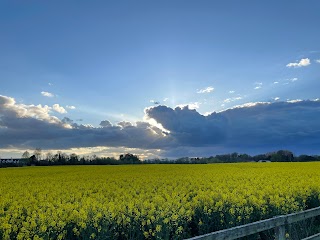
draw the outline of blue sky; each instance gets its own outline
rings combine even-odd
[[[99,129],[101,121],[108,120],[114,128],[121,121],[131,122],[138,129],[136,122],[144,122],[151,118],[146,113],[150,106],[161,110],[154,102],[173,109],[187,105],[203,117],[213,112],[222,112],[247,103],[266,102],[272,104],[297,100],[313,100],[319,98],[320,78],[320,33],[318,29],[320,2],[315,1],[189,1],[178,1],[35,1],[0,1],[0,93],[4,103],[14,98],[14,104],[2,106],[1,118],[5,118],[9,110],[17,113],[16,118],[31,118],[54,124],[49,118],[56,117],[61,122],[65,117],[73,120],[73,129],[83,126]],[[119,140],[118,144],[110,144],[108,140],[117,139],[110,135],[102,137],[106,140],[92,146],[88,144],[73,145],[63,150],[84,153],[96,152],[101,155],[116,154],[122,151],[135,151],[140,154],[151,153],[144,156],[180,156],[174,149],[189,149],[191,155],[207,155],[236,150],[242,152],[260,152],[273,150],[277,147],[253,147],[249,144],[240,148],[214,143],[199,146],[185,143],[184,139],[178,136],[178,145],[170,145],[167,140],[157,146],[133,145]],[[23,138],[23,132],[14,131],[12,142],[2,142],[0,156],[19,155],[22,150],[35,148],[42,144],[28,140],[16,145],[14,138]],[[288,145],[295,152],[318,152],[313,148]],[[64,149],[58,144],[39,146],[47,150]],[[10,128],[3,124],[1,131],[4,136]],[[162,117],[157,118],[158,125],[166,122]],[[33,113],[30,105],[41,106]],[[30,112],[26,115],[20,115],[23,108]],[[168,137],[175,137],[173,128]],[[200,130],[197,125],[193,130]],[[299,132],[308,130],[300,128]],[[46,117],[38,116],[45,113]]]

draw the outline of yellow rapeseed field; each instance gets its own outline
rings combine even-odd
[[[275,215],[298,211],[318,204],[320,191],[320,163],[244,163],[238,164],[174,165],[91,166],[29,167],[0,169],[0,239],[180,239],[258,220],[268,218]]]

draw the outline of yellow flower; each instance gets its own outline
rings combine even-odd
[[[160,226],[162,225],[156,225],[156,232],[160,232],[162,227]]]

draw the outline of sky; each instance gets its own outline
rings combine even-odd
[[[198,157],[234,152],[254,154],[286,149],[298,154],[320,154],[320,78],[320,13],[320,2],[316,0],[302,1],[291,0],[277,1],[230,0],[222,1],[192,1],[188,0],[164,1],[17,1],[0,1],[0,157],[20,157],[25,150],[32,152],[35,148],[41,148],[44,152],[60,150],[81,155],[117,156],[125,151],[137,154],[142,158],[173,158],[185,156]]]

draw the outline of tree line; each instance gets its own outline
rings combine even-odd
[[[320,161],[320,155],[303,155],[295,156],[292,151],[284,150],[278,150],[280,151],[271,152],[263,154],[260,154],[252,156],[248,154],[241,154],[236,152],[229,154],[224,154],[207,157],[184,157],[173,160],[165,159],[153,159],[145,160],[144,163],[159,163],[159,164],[163,163],[168,164],[172,163],[181,164],[196,164],[219,163],[226,163],[249,162],[260,162],[258,161],[267,162],[301,162],[316,161]]]
[[[109,165],[132,164],[165,163],[190,164],[221,163],[251,162],[265,161],[276,162],[297,162],[320,161],[320,155],[303,155],[295,156],[290,150],[281,150],[257,155],[241,154],[236,152],[229,154],[224,154],[207,157],[185,157],[174,159],[160,159],[158,158],[141,161],[138,156],[129,153],[120,155],[118,159],[111,157],[100,157],[96,155],[86,156],[81,156],[81,157],[74,153],[69,155],[60,151],[55,154],[48,152],[43,156],[41,149],[36,148],[32,156],[26,151],[22,156],[22,158],[30,158],[34,161],[30,163],[41,165],[78,165]]]
[[[111,165],[134,164],[138,164],[142,163],[138,156],[130,153],[120,155],[118,159],[111,157],[101,157],[96,155],[80,156],[74,153],[69,155],[60,151],[54,154],[50,152],[45,153],[47,154],[42,154],[42,149],[38,148],[34,150],[33,155],[26,151],[22,154],[22,158],[25,162],[26,165],[46,166],[55,165]]]
[[[101,157],[96,155],[80,156],[74,153],[70,154],[67,154],[61,151],[54,153],[48,152],[43,154],[41,149],[37,148],[31,153],[27,151],[23,153],[19,163],[9,162],[2,162],[0,159],[0,167],[33,165],[38,166],[65,165],[112,165],[135,164],[198,164],[221,163],[253,162],[265,161],[276,162],[297,162],[320,161],[320,155],[303,155],[295,156],[292,151],[282,150],[252,156],[247,154],[240,154],[236,152],[229,154],[224,154],[207,157],[185,157],[174,159],[166,159],[168,158],[161,159],[157,158],[141,161],[138,156],[130,153],[121,154],[118,159],[111,157]]]

